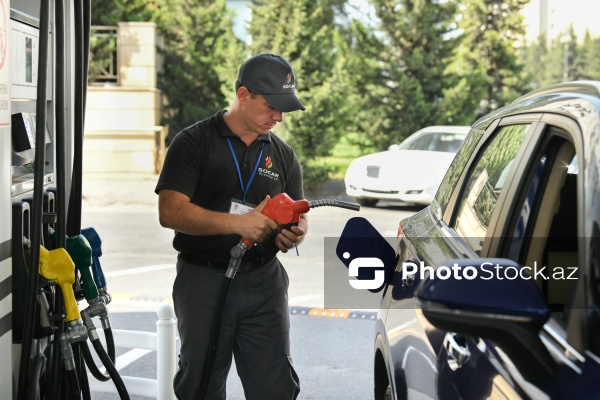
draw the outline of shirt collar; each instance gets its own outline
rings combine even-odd
[[[228,110],[219,110],[216,115],[216,122],[218,130],[219,135],[224,138],[227,137],[237,137],[236,133],[233,133],[227,124],[224,119],[224,113]],[[269,144],[271,141],[272,130],[267,133],[263,135],[259,135],[259,140],[268,142]]]

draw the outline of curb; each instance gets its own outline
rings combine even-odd
[[[289,306],[289,314],[294,315],[324,318],[352,319],[357,320],[375,320],[377,317],[377,311],[365,310],[339,309],[331,309],[307,307],[295,306]],[[157,307],[161,304],[169,303],[173,304],[172,298],[157,299],[138,297],[134,297],[134,295],[123,293],[111,294],[112,300],[108,306],[109,310],[111,304],[119,305],[124,305],[129,304],[133,305],[138,304],[151,305]]]

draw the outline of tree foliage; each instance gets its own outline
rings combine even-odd
[[[382,149],[401,140],[424,126],[436,124],[441,120],[441,110],[443,90],[449,86],[446,77],[446,68],[450,61],[451,53],[456,44],[456,38],[453,34],[456,28],[456,0],[371,0],[380,23],[374,33],[368,32],[355,21],[352,32],[356,37],[354,50],[358,53],[354,62],[366,73],[371,82],[357,79],[354,84],[361,95],[363,108],[372,108],[362,113],[365,121],[356,121],[357,125],[364,125],[363,144]],[[377,85],[375,91],[372,85]]]
[[[296,73],[296,91],[307,110],[289,113],[276,129],[295,149],[302,164],[308,186],[326,179],[331,169],[323,162],[342,136],[367,152],[386,148],[425,126],[437,124],[471,124],[479,117],[508,103],[526,91],[563,80],[600,79],[600,39],[587,34],[579,41],[573,29],[556,38],[541,38],[525,47],[522,8],[530,0],[365,0],[375,17],[371,20],[350,12],[357,3],[347,0],[257,0],[252,2],[252,19],[248,27],[252,40],[248,47],[233,34],[232,15],[224,0],[92,0],[94,25],[115,25],[121,21],[154,21],[164,41],[161,51],[163,67],[158,77],[158,85],[165,95],[164,124],[169,124],[172,133],[227,106],[232,99],[238,68],[250,55],[266,52],[278,54],[290,61]]]
[[[344,67],[343,42],[336,26],[335,16],[340,7],[340,1],[318,0],[275,0],[254,5],[250,32],[252,36],[251,54],[272,53],[281,55],[291,63],[296,76],[296,93],[305,106],[307,111],[298,111],[285,115],[284,123],[278,131],[294,148],[298,154],[304,171],[305,183],[309,186],[327,179],[329,167],[319,163],[319,158],[329,155],[333,147],[344,132],[347,122],[346,112],[347,108],[346,97],[348,82],[348,73]]]
[[[237,69],[243,61],[243,43],[233,34],[232,25],[233,16],[223,0],[162,0],[160,17],[156,23],[164,41],[161,51],[163,59],[163,66],[159,76],[159,87],[168,100],[163,109],[163,124],[168,124],[171,132],[175,133],[194,122],[208,117],[220,109],[227,107],[237,74]]]
[[[523,53],[525,69],[532,82],[532,88],[537,88],[561,82],[567,80],[600,80],[600,38],[593,38],[588,31],[580,41],[571,26],[566,32],[548,41],[545,36],[541,36],[527,47]]]
[[[99,0],[91,0],[92,14],[92,24],[97,25],[112,26],[124,21],[131,21],[136,22],[151,21],[155,19],[160,7],[158,1],[144,0],[115,0],[111,1]]]
[[[456,49],[455,60],[448,70],[456,79],[454,86],[445,92],[445,112],[447,121],[456,124],[472,124],[474,120],[507,103],[526,91],[527,82],[517,50],[517,43],[523,43],[525,31],[521,11],[523,7],[529,0],[462,0],[460,26],[463,35],[460,44]]]

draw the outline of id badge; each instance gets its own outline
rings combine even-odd
[[[232,214],[244,215],[253,210],[256,206],[250,203],[244,203],[240,200],[236,199],[232,199],[230,206],[229,213]]]

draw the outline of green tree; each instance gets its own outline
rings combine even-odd
[[[99,0],[91,0],[92,14],[92,25],[98,25],[113,26],[123,21],[132,21],[136,22],[149,21],[153,21],[156,17],[160,8],[158,1],[144,0],[115,0],[111,1]]]
[[[593,38],[587,30],[584,39],[578,47],[577,59],[575,62],[576,68],[576,79],[587,80],[596,80],[600,79],[600,38]]]
[[[233,91],[238,68],[243,61],[243,43],[233,34],[232,25],[233,16],[223,0],[162,0],[161,11],[156,25],[164,41],[161,52],[164,61],[158,78],[159,86],[167,100],[163,107],[163,124],[169,125],[171,135],[197,121],[208,117],[218,110],[226,107]]]
[[[576,56],[576,37],[571,29],[571,34],[558,36],[552,39],[550,45],[547,56],[543,61],[544,70],[542,86],[559,83],[565,80],[574,80],[576,73],[576,68],[573,62]],[[568,65],[565,78],[565,58]]]
[[[306,186],[311,186],[327,179],[330,168],[319,161],[321,157],[328,156],[346,127],[346,94],[348,85],[347,72],[344,68],[344,56],[340,48],[343,42],[335,23],[335,17],[343,3],[337,0],[273,0],[255,4],[253,8],[253,16],[249,27],[252,37],[251,54],[272,53],[281,55],[292,64],[296,77],[296,93],[307,109],[303,112],[299,111],[285,115],[284,123],[277,130],[294,148],[298,155],[303,168]]]
[[[345,70],[349,72],[348,77],[350,81],[347,94],[347,99],[349,122],[345,130],[346,136],[349,142],[360,147],[363,152],[375,151],[390,144],[393,139],[389,138],[391,121],[387,117],[387,109],[384,105],[389,103],[388,97],[390,93],[389,80],[385,70],[385,65],[380,59],[381,54],[385,51],[385,47],[374,31],[358,20],[354,20],[349,23],[348,29],[343,32],[346,37],[345,64]]]
[[[548,49],[546,35],[542,34],[534,41],[524,48],[521,54],[524,67],[524,71],[527,76],[527,81],[529,81],[531,90],[541,87],[545,81],[546,71],[545,60],[547,59]]]
[[[530,0],[462,0],[460,26],[462,33],[462,40],[456,51],[455,60],[448,70],[451,74],[457,76],[457,80],[451,89],[445,92],[445,114],[449,121],[456,123],[467,124],[497,108],[505,105],[528,89],[527,77],[519,60],[516,43],[524,43],[524,32],[522,8]]]
[[[379,148],[384,148],[401,140],[422,127],[439,123],[444,120],[441,107],[444,89],[449,88],[450,82],[447,75],[447,67],[451,60],[452,50],[456,45],[456,0],[372,0],[377,16],[381,22],[379,29],[384,48],[378,56],[383,66],[382,74],[378,80],[386,92],[382,94],[376,93],[369,98],[372,107],[383,107],[385,119],[380,125],[383,131],[375,133],[379,136],[371,138]]]

